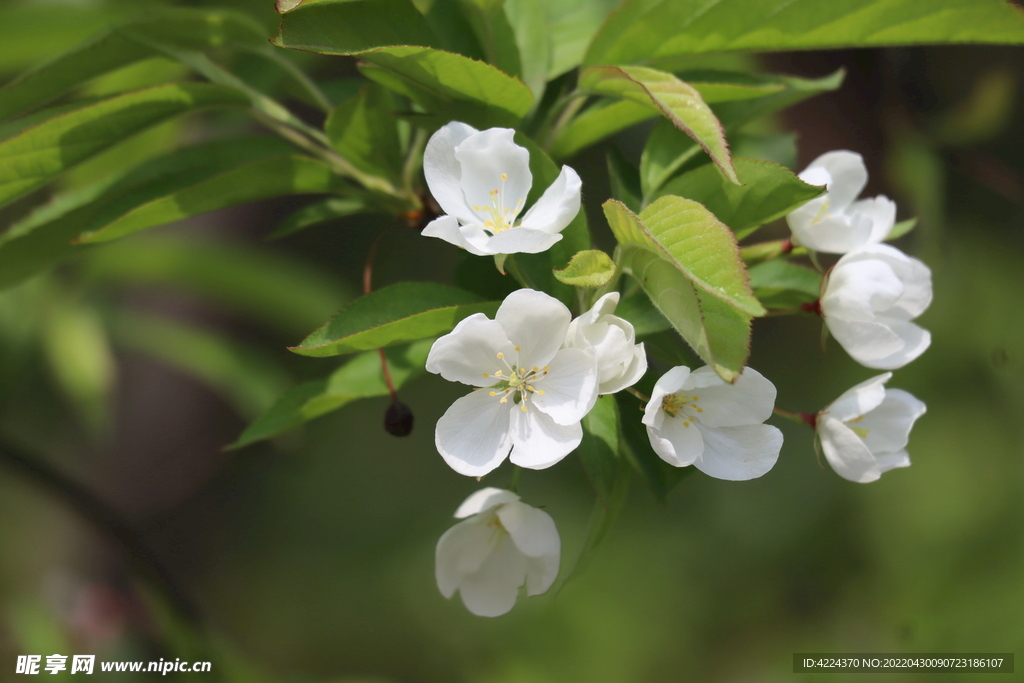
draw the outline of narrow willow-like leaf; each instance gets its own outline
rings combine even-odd
[[[607,154],[607,163],[610,184],[612,192],[612,198],[618,199],[628,208],[636,214],[642,209],[642,192],[639,172],[636,166],[627,160],[617,146],[611,145]]]
[[[90,226],[102,225],[137,207],[242,165],[275,156],[288,153],[290,146],[279,138],[268,136],[246,136],[213,141],[182,149],[125,170],[121,174],[57,196],[11,227],[0,239],[0,288],[10,286],[52,265],[76,249],[73,241]]]
[[[676,126],[700,145],[731,182],[739,183],[732,165],[723,127],[696,89],[672,74],[644,67],[599,66],[585,69],[580,76],[580,89],[618,97],[655,108]]]
[[[607,284],[615,274],[616,268],[614,261],[604,252],[599,250],[588,250],[579,252],[573,256],[568,265],[562,270],[554,270],[555,277],[561,282],[565,284],[578,287],[597,288]]]
[[[435,46],[437,40],[424,19],[409,0],[322,0],[315,3],[306,2],[285,13],[278,32],[271,42],[283,47],[327,54],[350,55],[385,46],[408,45]]]
[[[739,178],[743,184],[738,186],[726,181],[714,165],[708,164],[678,176],[652,195],[652,200],[668,195],[678,195],[701,203],[723,223],[732,229],[738,240],[746,236],[760,226],[782,217],[791,211],[825,192],[825,188],[805,183],[789,170],[773,163],[751,159],[736,158],[734,164]]]
[[[760,301],[769,309],[784,309],[795,308],[805,303],[813,302],[819,298],[822,279],[822,275],[814,270],[792,263],[784,259],[773,259],[749,268],[751,284]]]
[[[699,203],[679,197],[668,196],[660,199],[638,215],[632,213],[620,202],[609,200],[603,206],[606,217],[618,242],[624,247],[638,247],[649,251],[663,259],[702,290],[751,316],[763,315],[764,310],[753,295],[748,284],[748,278],[735,238],[729,229]]]
[[[238,449],[259,441],[275,437],[300,426],[308,421],[340,408],[354,400],[388,395],[389,391],[384,379],[378,351],[371,351],[357,355],[327,378],[300,384],[285,392],[271,407],[251,424],[228,449]],[[406,347],[386,350],[392,382],[398,389],[425,372],[424,364],[433,340],[429,339],[416,342]]]
[[[237,168],[132,207],[114,218],[111,214],[118,213],[122,206],[115,206],[100,216],[78,239],[78,243],[91,244],[116,239],[141,230],[227,207],[258,200],[293,194],[312,194],[345,191],[346,185],[327,165],[316,159],[294,155],[289,155],[262,160]]]
[[[396,345],[448,332],[462,319],[474,313],[483,312],[493,316],[500,302],[489,302],[461,289],[429,282],[399,282],[363,296],[339,311],[337,315],[290,350],[301,355],[319,357],[340,355],[365,350]]]
[[[42,185],[64,171],[133,134],[184,113],[211,106],[236,106],[248,104],[247,100],[235,91],[215,85],[196,83],[184,83],[159,86],[121,95],[65,113],[27,130],[0,144],[0,206]]]
[[[548,73],[552,59],[552,42],[550,33],[549,4],[546,0],[504,0],[504,12],[512,29],[518,50],[521,67],[519,75],[532,92],[535,101],[539,101],[545,90]]]
[[[607,20],[593,40],[584,59],[584,65],[650,63],[682,55],[742,50],[757,51],[839,48],[938,43],[1024,43],[1024,13],[1004,0],[831,0],[827,2],[794,2],[790,0],[721,0],[711,3],[700,0],[627,0]]]
[[[332,197],[306,206],[288,216],[266,239],[275,240],[298,232],[308,227],[344,217],[361,213],[371,212],[375,209],[360,197]]]
[[[725,381],[732,382],[740,375],[749,355],[751,331],[751,317],[721,300],[697,288],[673,265],[647,249],[631,246],[621,248],[618,260],[623,271],[637,280],[655,306],[705,363],[711,366]]]
[[[461,7],[483,49],[486,61],[495,66],[505,73],[514,76],[521,76],[521,62],[519,50],[512,27],[504,11],[503,2],[495,2],[491,0],[460,0]]]
[[[606,395],[599,398],[594,407],[583,420],[583,439],[577,450],[589,479],[602,503],[607,506],[611,499],[619,466],[619,453],[620,435],[619,414],[614,396]]]
[[[0,120],[44,104],[92,78],[153,56],[153,50],[119,34],[116,29],[103,33],[17,78],[0,89]],[[179,8],[152,9],[145,17],[123,24],[150,37],[161,37],[177,44],[195,47],[211,47],[229,45],[264,45],[265,37],[259,24],[245,14],[228,10],[198,10]]]

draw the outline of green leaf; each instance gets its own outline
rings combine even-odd
[[[359,197],[332,197],[327,199],[307,205],[288,216],[266,239],[275,240],[300,231],[308,227],[352,215],[371,212],[375,209]]]
[[[400,344],[448,332],[462,319],[474,313],[483,312],[493,316],[500,302],[485,302],[475,295],[457,288],[428,282],[399,282],[361,297],[344,308],[329,322],[311,334],[292,350],[301,355],[319,357],[338,355]]]
[[[552,60],[552,42],[549,29],[549,9],[547,0],[504,0],[504,13],[512,29],[521,65],[519,75],[532,92],[535,101],[539,101],[545,90],[549,68]]]
[[[750,159],[736,158],[734,162],[737,174],[743,185],[738,186],[727,182],[715,166],[708,164],[678,176],[652,195],[652,200],[668,195],[678,195],[701,203],[723,223],[731,228],[739,240],[745,237],[762,225],[783,217],[791,211],[825,192],[825,188],[807,184],[786,168],[769,162]]]
[[[594,407],[583,419],[583,439],[577,450],[589,479],[602,503],[607,506],[610,501],[619,466],[619,450],[620,436],[619,415],[615,399],[609,395],[598,397]]]
[[[620,392],[615,395],[621,416],[622,434],[625,454],[659,501],[664,502],[672,489],[695,470],[693,466],[681,468],[673,467],[660,458],[652,449],[645,426],[641,421],[643,414],[638,408],[642,408],[637,399],[626,392]]]
[[[701,290],[697,289],[678,269],[655,253],[641,247],[620,247],[617,258],[623,271],[636,279],[660,313],[665,317],[705,363],[712,367],[725,380],[731,382],[741,373],[749,355],[752,317]]]
[[[612,145],[608,151],[607,158],[609,177],[613,198],[617,199],[627,206],[631,211],[638,212],[642,209],[642,192],[638,168],[627,160],[617,146]]]
[[[176,322],[149,315],[126,315],[117,320],[114,328],[116,341],[121,345],[157,358],[197,379],[228,400],[242,417],[252,418],[266,411],[291,382],[287,374],[264,353],[206,330],[186,326]]]
[[[549,16],[552,50],[552,56],[548,74],[550,80],[571,70],[580,64],[592,38],[610,12],[619,4],[620,0],[590,0],[583,2],[576,0],[546,0]]]
[[[618,97],[656,108],[669,120],[701,146],[731,182],[739,183],[732,165],[723,127],[696,89],[672,74],[644,67],[599,66],[587,68],[581,73],[579,86],[582,90]]]
[[[797,159],[796,133],[787,133],[760,135],[745,133],[730,134],[730,145],[734,158],[741,157],[751,158],[778,164],[791,170],[796,167]]]
[[[56,197],[10,228],[0,239],[0,288],[9,286],[52,265],[74,249],[73,240],[91,226],[102,226],[133,209],[241,165],[287,153],[291,147],[279,138],[268,136],[247,136],[214,141],[179,150],[128,169],[113,177]]]
[[[714,103],[712,109],[725,129],[730,135],[751,121],[820,93],[837,89],[843,80],[844,72],[840,70],[827,77],[811,80],[779,75],[757,76],[766,84],[783,84],[784,88],[758,97]],[[688,137],[665,120],[657,124],[648,138],[641,160],[641,178],[645,194],[653,193],[681,169],[693,162],[701,149]],[[752,76],[717,73],[715,79],[738,78],[749,80]],[[695,76],[707,78],[707,71]]]
[[[432,46],[479,60],[485,60],[484,50],[477,39],[471,26],[462,9],[460,0],[430,0],[429,8],[424,14],[424,19],[436,38],[436,44],[431,43]]]
[[[755,293],[766,307],[772,309],[784,309],[795,308],[805,303],[813,302],[819,298],[823,275],[815,271],[792,263],[784,259],[774,259],[749,268],[751,283]]]
[[[721,0],[710,4],[701,0],[626,0],[595,36],[584,60],[584,65],[648,63],[681,55],[731,51],[766,51],[941,43],[1024,43],[1024,14],[1004,0],[834,0],[810,3],[787,0]]]
[[[259,441],[271,438],[296,428],[310,420],[337,409],[355,400],[388,395],[389,391],[383,377],[378,351],[358,354],[326,379],[303,383],[285,392],[270,409],[253,422],[228,449],[238,449]],[[424,373],[424,363],[434,339],[426,339],[402,348],[386,350],[391,379],[396,388],[400,388],[416,377]]]
[[[391,77],[386,83],[373,74],[374,70],[363,70],[366,75],[412,99],[430,113],[452,120],[457,117],[470,124],[484,127],[496,125],[516,125],[532,106],[533,97],[528,87],[521,81],[505,74],[493,66],[463,56],[426,47],[399,46],[379,49],[360,54],[360,58],[384,70]]]
[[[0,206],[42,185],[64,171],[133,134],[179,115],[205,107],[248,104],[245,98],[232,90],[215,85],[183,83],[161,86],[128,93],[57,116],[0,144]]]
[[[155,55],[154,51],[118,33],[116,29],[104,32],[54,59],[20,76],[0,89],[0,120],[44,104],[95,77]],[[200,47],[265,44],[262,28],[246,14],[225,10],[196,10],[177,8],[157,8],[147,12],[147,16],[124,24],[146,35],[171,40],[178,44]]]
[[[578,287],[597,288],[607,284],[615,274],[616,268],[615,264],[605,252],[598,250],[588,250],[579,252],[573,256],[566,268],[559,270],[554,270],[555,277],[561,282],[565,284]]]
[[[917,221],[917,217],[901,221],[895,224],[886,238],[886,240],[894,240],[908,233],[916,227]]]
[[[437,40],[424,19],[409,0],[321,0],[315,3],[306,2],[284,15],[278,32],[272,42],[282,47],[326,54],[351,55],[386,46],[407,45],[434,46]]]
[[[634,214],[618,201],[610,200],[603,204],[604,211],[615,237],[622,246],[645,249],[664,259],[698,287],[728,304],[752,316],[763,315],[764,310],[754,297],[749,287],[747,274],[734,237],[730,230],[703,206],[697,202],[679,197],[669,196],[659,199],[638,215]]]
[[[141,230],[227,207],[263,199],[293,194],[327,193],[346,190],[346,186],[323,161],[296,155],[290,155],[262,160],[229,171],[147,202],[133,205],[127,212],[123,212],[124,204],[116,205],[102,215],[78,239],[78,243],[91,244],[116,239]],[[107,218],[117,213],[117,218]]]
[[[510,22],[504,11],[504,2],[500,0],[460,0],[461,6],[483,50],[487,62],[497,67],[506,74],[518,77],[521,73],[520,54]]]
[[[393,114],[389,94],[380,85],[372,84],[363,88],[352,98],[336,106],[325,122],[325,130],[332,145],[339,153],[359,169],[371,174],[382,176],[396,182],[400,180],[404,160],[399,137],[398,120]]]
[[[184,292],[248,318],[288,336],[301,334],[319,323],[353,297],[352,291],[343,281],[279,250],[255,247],[247,244],[202,240],[170,234],[159,235],[153,234],[126,241],[112,243],[90,252],[84,262],[84,280],[92,286],[106,286],[121,290],[131,287],[156,287]]]
[[[600,100],[577,116],[558,134],[550,147],[551,156],[556,159],[567,159],[583,149],[615,133],[657,116],[660,112],[654,111],[648,106],[628,100]]]

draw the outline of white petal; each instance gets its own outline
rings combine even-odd
[[[463,123],[453,121],[435,132],[428,142],[424,151],[423,162],[424,175],[432,196],[446,213],[456,217],[464,222],[472,222],[477,218],[465,201],[461,183],[461,166],[455,155],[455,148],[466,139],[479,131]]]
[[[867,367],[876,367],[874,360],[888,357],[901,351],[904,347],[903,342],[889,326],[879,322],[852,322],[835,317],[826,318],[826,323],[830,332],[851,357]]]
[[[534,407],[530,407],[524,412],[517,405],[512,411],[510,425],[511,440],[514,446],[510,459],[514,464],[530,469],[544,469],[557,463],[577,447],[582,441],[582,427],[579,422],[569,425],[560,425]]]
[[[475,255],[479,256],[489,254],[477,245],[482,241],[486,242],[489,238],[479,224],[464,227],[460,227],[458,218],[453,215],[444,215],[433,220],[421,232],[422,236],[436,237],[466,250]],[[467,233],[477,238],[472,240],[466,238]],[[486,240],[480,240],[481,233]]]
[[[917,317],[925,311],[932,301],[933,289],[930,269],[922,262],[917,259],[908,257],[908,262],[903,273],[899,273],[904,285],[904,292],[894,306],[885,312],[889,315],[897,315],[904,320],[910,320]]]
[[[496,313],[495,319],[502,327],[510,342],[518,348],[518,363],[520,367],[547,366],[564,341],[571,315],[567,307],[555,298],[542,292],[529,289],[520,289],[507,296]]]
[[[493,487],[487,487],[470,495],[459,507],[454,515],[457,518],[465,518],[485,511],[494,507],[519,500],[519,496],[513,492]]]
[[[588,311],[580,315],[577,320],[581,326],[585,326],[590,325],[598,321],[602,316],[614,313],[620,298],[619,292],[614,291],[605,294],[598,299]]]
[[[895,451],[897,452],[876,453],[876,466],[880,475],[892,469],[898,468],[909,467],[911,463],[909,456],[906,450]]]
[[[868,433],[862,438],[872,453],[894,452],[902,450],[906,447],[911,429],[916,420],[927,411],[925,404],[906,391],[898,389],[890,389],[885,392],[885,397],[878,407],[864,415],[862,419],[849,426],[864,430]]]
[[[509,537],[503,535],[497,549],[489,555],[478,571],[466,577],[461,583],[459,591],[464,604],[469,611],[478,616],[493,617],[502,615],[511,610],[517,600],[519,589],[526,579],[526,559]]]
[[[878,312],[887,309],[895,304],[904,293],[904,285],[890,265],[880,259],[867,259],[847,262],[839,261],[830,276],[821,302],[822,310],[825,316],[858,321],[869,321],[874,320]]]
[[[690,369],[685,366],[676,366],[664,374],[656,383],[651,395],[651,399],[647,404],[642,422],[649,427],[661,428],[661,422],[666,415],[662,409],[663,400],[666,395],[677,393],[683,386],[690,375]]]
[[[885,398],[886,392],[884,384],[891,378],[892,373],[887,372],[867,380],[853,387],[842,394],[822,411],[843,422],[862,416],[878,407]]]
[[[560,538],[553,520],[549,514],[544,511],[518,501],[504,506],[497,511],[498,517],[521,552],[530,557],[556,556],[560,555]]]
[[[568,166],[563,166],[558,177],[545,191],[538,201],[524,215],[521,222],[522,226],[553,233],[560,233],[576,216],[580,210],[581,196],[581,180],[574,170]]]
[[[648,367],[644,344],[635,344],[633,350],[633,357],[630,364],[620,376],[609,381],[599,385],[599,394],[608,394],[615,393],[627,387],[631,386],[641,379],[646,372]]]
[[[597,366],[593,355],[589,350],[569,348],[559,350],[551,361],[549,372],[532,385],[539,391],[529,396],[529,401],[537,409],[545,413],[557,424],[568,425],[579,422],[592,409],[597,397],[598,385]]]
[[[734,384],[729,384],[720,379],[711,367],[705,366],[692,372],[686,386],[694,386],[693,392],[698,398],[697,405],[703,412],[699,414],[698,419],[701,423],[710,427],[729,427],[762,423],[772,415],[777,393],[774,385],[754,369],[746,366]]]
[[[490,237],[487,244],[487,248],[491,254],[539,253],[547,250],[562,238],[561,234],[554,234],[540,230],[523,227],[514,227]]]
[[[767,473],[777,461],[783,442],[782,432],[773,426],[760,424],[715,428],[698,424],[703,439],[704,449],[702,457],[694,462],[695,467],[708,475],[722,480],[741,481],[757,478]]]
[[[883,355],[881,346],[870,347],[847,348],[848,353],[856,360],[863,365],[870,368],[891,370],[901,368],[921,355],[930,345],[931,337],[929,332],[913,323],[892,320],[884,321],[889,331],[899,339],[901,346],[889,354]]]
[[[789,223],[796,243],[815,251],[827,253],[846,253],[867,243],[870,237],[872,224],[866,217],[856,217],[842,212],[812,216],[806,216],[801,206],[800,213],[795,216],[791,213]]]
[[[648,436],[653,449],[661,458],[673,466],[680,467],[692,464],[700,458],[704,450],[704,441],[701,433],[694,423],[680,416],[672,417],[666,413],[660,428],[647,427]]]
[[[479,477],[491,472],[504,460],[511,446],[509,435],[510,404],[500,404],[497,398],[489,396],[487,390],[478,390],[458,399],[438,421],[435,431],[435,446],[450,467],[460,474]]]
[[[491,220],[491,215],[486,209],[496,202],[509,211],[501,214],[511,223],[522,209],[532,184],[532,177],[529,167],[529,151],[513,142],[514,130],[505,128],[492,128],[467,137],[456,149],[455,155],[461,166],[461,185],[466,202],[478,218],[484,221]]]
[[[876,460],[864,442],[848,426],[831,416],[827,415],[818,418],[817,430],[825,456],[835,471],[844,478],[859,483],[866,483],[877,480],[881,473],[878,469]]]
[[[866,184],[868,176],[866,167],[860,154],[844,150],[839,150],[823,154],[809,164],[808,170],[817,167],[825,169],[831,177],[831,181],[828,186],[828,197],[830,211],[836,212],[844,210],[848,206],[858,197]],[[805,171],[799,176],[803,179]]]
[[[865,216],[870,222],[870,234],[864,244],[881,242],[887,237],[895,222],[896,210],[896,203],[883,195],[854,202],[848,209],[849,213]]]
[[[446,531],[439,540],[435,552],[435,576],[440,591],[444,597],[450,598],[466,576],[477,571],[495,548],[491,542],[493,527],[487,526],[488,517],[465,520],[456,524]]]
[[[492,386],[498,381],[493,374],[500,369],[507,375],[507,367],[496,355],[503,352],[507,358],[514,358],[515,350],[498,321],[491,320],[481,313],[476,313],[460,321],[453,331],[437,339],[429,351],[425,366],[428,372],[439,374],[447,380],[481,387]]]
[[[557,577],[560,564],[560,555],[546,555],[539,557],[526,557],[527,587],[527,595],[534,596],[542,594],[549,589]]]

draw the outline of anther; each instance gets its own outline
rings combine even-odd
[[[497,353],[497,359],[502,359],[504,358],[504,354],[501,352]]]
[[[500,175],[502,181],[507,181],[508,177],[506,173],[502,173],[501,176]]]
[[[507,403],[508,400],[507,395],[506,397],[502,397],[499,402],[500,403],[505,404],[503,403]]]
[[[488,373],[483,373],[483,377],[486,378],[490,377],[490,374]]]
[[[494,373],[494,376],[499,377],[501,377],[503,374],[504,373],[500,370],[499,370]]]
[[[522,412],[526,412],[527,410],[526,404],[525,403],[521,403],[520,406]]]
[[[497,395],[497,392],[495,391],[490,391],[489,394],[489,396],[493,397]]]
[[[515,346],[514,349],[515,351],[519,352],[521,350],[519,346]]]
[[[545,391],[543,390],[538,390],[535,392],[539,395],[544,395],[545,393]]]

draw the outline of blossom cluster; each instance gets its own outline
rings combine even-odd
[[[716,479],[739,481],[764,476],[778,461],[783,441],[782,431],[765,423],[777,409],[775,384],[749,366],[730,384],[709,367],[674,366],[657,380],[649,398],[631,388],[648,370],[647,354],[630,321],[615,315],[620,293],[607,291],[575,319],[566,304],[544,292],[524,288],[507,295],[492,319],[481,312],[468,316],[433,344],[426,361],[426,370],[471,388],[437,421],[434,445],[447,464],[462,475],[483,478],[508,458],[516,466],[540,471],[556,464],[582,444],[584,419],[601,396],[628,389],[646,401],[642,418],[653,452],[675,468],[691,466]],[[930,345],[929,333],[912,322],[931,303],[931,274],[924,264],[883,243],[895,224],[896,204],[884,196],[858,200],[868,174],[859,154],[840,150],[820,156],[799,177],[808,183],[825,186],[825,193],[788,214],[794,246],[842,256],[824,276],[821,299],[813,306],[837,341],[856,360],[867,367],[892,370],[918,357]],[[455,121],[435,132],[424,152],[424,171],[429,189],[444,212],[422,231],[479,256],[542,252],[555,244],[580,209],[581,182],[568,165],[520,219],[532,182],[528,151],[515,143],[512,129],[479,130]],[[450,598],[456,591],[473,614],[492,617],[510,611],[523,584],[530,596],[548,591],[559,572],[560,538],[550,515],[521,501],[517,492],[487,486],[471,495],[455,512],[459,521],[443,535],[436,549],[436,578],[442,595]],[[905,449],[913,422],[925,412],[925,405],[905,391],[885,388],[890,371],[855,386],[816,414],[800,414],[815,430],[827,460],[842,477],[860,483],[875,481],[887,470],[911,463]]]

